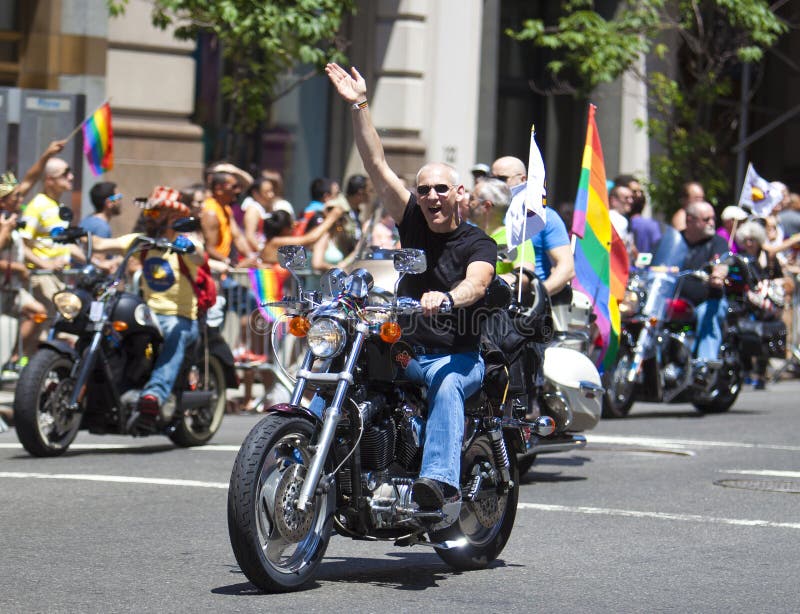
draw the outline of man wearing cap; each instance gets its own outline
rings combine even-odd
[[[138,406],[139,413],[138,424],[147,432],[151,431],[162,407],[169,397],[183,361],[186,348],[198,339],[198,303],[194,285],[200,266],[206,261],[202,243],[193,240],[187,235],[179,235],[172,227],[173,222],[189,215],[190,209],[180,201],[180,191],[159,185],[152,193],[145,206],[145,234],[152,238],[165,238],[171,243],[194,246],[194,251],[187,254],[180,254],[167,250],[154,249],[144,252],[141,259],[144,297],[148,305],[156,315],[164,335],[164,341],[150,377],[141,394]],[[134,233],[110,239],[93,237],[93,248],[98,251],[126,252],[141,233]]]
[[[734,239],[737,228],[741,222],[747,219],[748,215],[746,211],[740,207],[732,205],[724,208],[720,216],[722,223],[719,229],[717,229],[716,234],[723,238],[726,242],[729,250],[733,253],[738,253],[739,250]]]

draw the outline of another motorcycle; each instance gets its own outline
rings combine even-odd
[[[606,373],[606,392],[603,405],[603,417],[621,418],[627,415],[635,400],[667,403],[690,402],[699,410],[706,413],[726,412],[735,403],[743,383],[743,369],[735,326],[728,322],[723,331],[723,337],[718,360],[703,362],[694,358],[693,353],[696,337],[695,305],[681,296],[681,286],[690,276],[705,281],[708,273],[701,271],[679,271],[685,258],[687,247],[681,235],[672,229],[667,228],[649,269],[638,274],[629,285],[625,300],[620,309],[624,316],[616,367]]]
[[[225,410],[227,388],[239,387],[231,352],[216,328],[201,322],[201,340],[187,349],[184,362],[173,388],[173,396],[162,406],[160,416],[152,423],[139,423],[137,405],[141,388],[148,380],[161,348],[163,337],[157,318],[139,295],[124,290],[124,275],[132,255],[150,249],[168,249],[181,253],[191,252],[195,246],[184,247],[142,235],[134,241],[114,275],[108,278],[89,263],[80,271],[74,287],[58,293],[52,298],[58,312],[49,339],[43,342],[19,376],[14,402],[14,419],[18,436],[25,449],[34,456],[47,457],[64,454],[81,428],[96,434],[124,434],[138,436],[163,433],[179,446],[196,446],[206,444],[219,429]],[[56,230],[55,241],[76,242],[87,233],[78,227]],[[179,232],[190,232],[199,228],[196,218],[183,218],[172,225]],[[57,337],[60,332],[78,338],[74,345]]]
[[[401,341],[400,315],[421,314],[418,301],[397,297],[397,285],[390,303],[370,304],[373,276],[363,268],[348,274],[334,268],[321,279],[321,292],[299,292],[299,296],[273,305],[287,308],[290,333],[304,336],[309,347],[299,371],[290,403],[275,405],[251,431],[239,451],[231,475],[228,503],[228,528],[234,555],[246,577],[263,591],[293,591],[313,581],[333,531],[358,540],[389,540],[399,546],[422,545],[432,547],[446,563],[457,569],[486,568],[500,553],[511,535],[518,499],[518,480],[515,453],[523,450],[522,426],[544,434],[553,428],[547,417],[527,424],[502,414],[501,401],[482,390],[465,400],[465,428],[460,465],[462,503],[449,503],[437,511],[420,510],[411,500],[411,487],[420,470],[427,413],[425,390],[404,379],[402,367],[415,357],[410,346]],[[393,256],[394,268],[402,275],[423,272],[427,264],[422,250],[402,249]],[[290,271],[305,268],[306,254],[301,247],[284,247],[279,250],[281,264]],[[324,410],[320,416],[300,404],[305,394],[312,392],[323,401]]]
[[[593,362],[586,354],[590,346],[588,329],[591,321],[591,306],[586,304],[579,298],[557,312],[561,319],[557,319],[546,290],[540,279],[534,275],[531,284],[531,305],[523,307],[515,301],[501,319],[502,325],[498,330],[487,329],[494,342],[505,352],[510,364],[510,382],[507,403],[517,418],[547,416],[553,420],[554,432],[546,436],[537,435],[529,429],[523,429],[525,448],[517,457],[519,472],[522,476],[531,468],[539,454],[563,452],[586,447],[586,438],[581,433],[594,428],[599,423],[602,407],[603,389],[600,376]]]

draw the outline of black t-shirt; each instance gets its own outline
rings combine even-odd
[[[687,242],[688,252],[681,270],[700,270],[717,258],[729,251],[728,245],[725,239],[716,234],[709,238],[694,244]],[[687,277],[682,280],[680,295],[690,300],[696,305],[708,299],[722,297],[722,289],[709,287],[707,283],[693,277]]]
[[[434,233],[429,227],[413,193],[411,193],[399,228],[401,244],[404,248],[415,248],[424,250],[427,261],[427,270],[419,275],[407,274],[399,285],[399,295],[420,299],[425,292],[433,291],[448,292],[466,277],[466,271],[469,264],[479,261],[495,266],[497,257],[497,244],[480,229],[463,222],[453,231],[448,233]],[[433,317],[416,317],[414,322],[403,321],[404,341],[429,348],[451,349],[455,351],[477,351],[481,327],[479,317],[485,300],[481,299],[469,307],[456,308],[451,314],[438,314]]]

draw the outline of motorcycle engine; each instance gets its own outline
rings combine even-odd
[[[663,364],[664,387],[668,389],[681,389],[688,385],[691,374],[691,349],[694,344],[694,335],[686,333],[670,333],[663,337],[661,349]]]

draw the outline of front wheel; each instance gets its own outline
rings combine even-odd
[[[177,445],[183,447],[188,447],[204,445],[215,435],[219,428],[225,412],[226,400],[226,383],[223,368],[218,358],[213,355],[209,357],[208,382],[207,390],[211,392],[211,400],[207,406],[183,410],[176,420],[175,427],[169,434],[170,439]],[[202,377],[197,389],[206,389]],[[205,371],[202,362],[197,365],[201,374]]]
[[[231,476],[228,500],[228,524],[230,540],[236,559],[247,578],[260,589],[269,592],[287,592],[299,589],[313,579],[322,560],[331,536],[336,497],[336,485],[331,485],[326,494],[317,494],[306,511],[297,510],[296,504],[312,455],[311,448],[315,433],[313,425],[304,418],[274,414],[266,417],[253,428],[238,453]]]
[[[508,492],[501,493],[480,490],[476,501],[463,501],[458,521],[443,530],[432,532],[431,539],[436,542],[463,540],[466,545],[450,549],[436,549],[437,554],[450,566],[458,570],[469,570],[485,568],[499,556],[510,536],[515,518],[519,494],[518,475],[515,455],[509,455],[512,484]],[[461,481],[462,485],[469,483],[475,473],[485,473],[488,466],[497,470],[491,442],[486,434],[476,438],[462,457],[461,465],[462,471]]]
[[[633,353],[630,347],[620,348],[617,364],[604,375],[606,392],[603,396],[602,417],[606,419],[623,418],[628,414],[635,400],[635,383],[628,381],[628,374],[633,358]]]
[[[21,373],[16,386],[13,411],[17,435],[24,448],[31,454],[38,457],[51,457],[63,454],[74,440],[79,429],[82,416],[81,410],[73,411],[67,407],[76,381],[71,376],[73,362],[69,358],[49,348],[41,348],[31,359]]]

